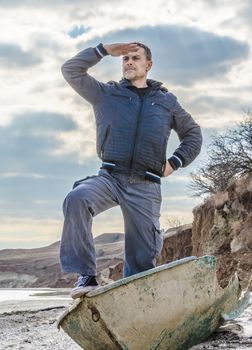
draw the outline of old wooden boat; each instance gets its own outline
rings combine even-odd
[[[225,289],[219,286],[216,275],[216,259],[212,256],[205,256],[200,258],[192,257],[179,260],[117,281],[90,292],[85,296],[80,298],[61,315],[58,321],[58,327],[63,329],[69,336],[85,350],[168,350],[185,350],[207,338],[214,330],[220,326],[224,319],[229,319],[238,315],[248,302],[248,293],[241,298],[241,291],[237,275],[234,275]]]

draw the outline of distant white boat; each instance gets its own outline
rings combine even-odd
[[[235,274],[225,289],[219,286],[216,275],[216,259],[212,256],[205,256],[200,258],[192,257],[179,260],[117,281],[89,292],[86,296],[80,298],[65,312],[59,317],[58,324],[76,343],[86,350],[185,350],[204,340],[227,319],[236,317],[249,304],[248,293],[240,299],[241,290],[237,276]]]

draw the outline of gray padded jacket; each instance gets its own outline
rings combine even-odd
[[[155,80],[147,79],[147,84],[153,88],[142,98],[128,88],[132,84],[126,79],[122,79],[119,83],[112,81],[104,84],[88,74],[87,70],[101,60],[95,49],[90,47],[81,51],[75,56],[64,63],[61,68],[63,76],[75,91],[92,105],[95,113],[97,139],[96,143],[97,153],[101,161],[114,164],[114,171],[144,176],[147,171],[162,177],[166,160],[166,148],[171,129],[176,131],[181,143],[174,153],[181,161],[183,167],[189,165],[199,153],[202,145],[202,139],[200,127],[193,119],[189,113],[184,110],[178,102],[176,97]]]

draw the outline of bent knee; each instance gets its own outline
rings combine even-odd
[[[70,191],[65,198],[63,204],[63,212],[65,216],[67,208],[75,208],[80,206],[81,204],[82,206],[86,204],[88,199],[87,193],[88,192],[84,190],[80,191],[79,188],[77,188],[75,189]]]

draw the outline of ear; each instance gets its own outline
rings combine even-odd
[[[148,60],[147,63],[146,68],[146,72],[147,72],[151,69],[152,65],[152,61],[150,60]]]

